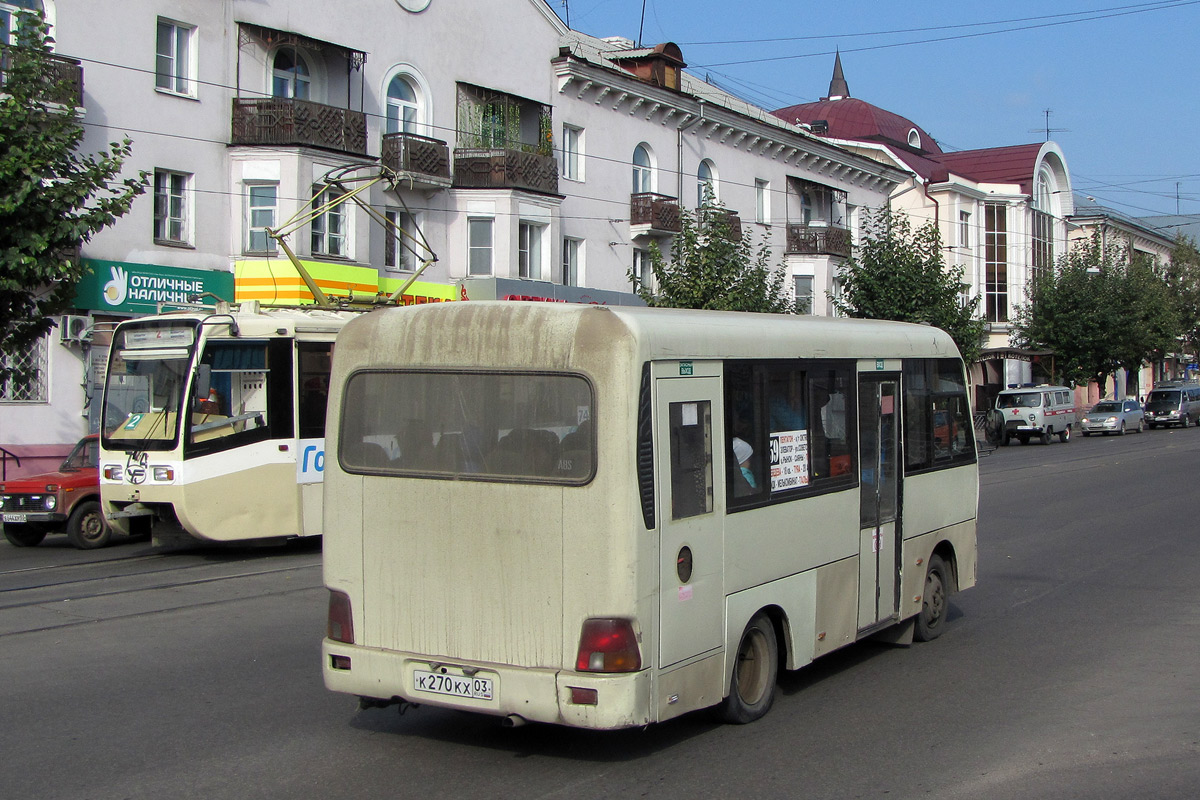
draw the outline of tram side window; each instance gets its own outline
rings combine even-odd
[[[975,457],[974,432],[970,415],[962,364],[958,359],[913,359],[904,363],[905,393],[904,403],[905,421],[906,472],[910,473],[932,468],[952,466],[973,461]]]
[[[292,434],[292,398],[290,340],[274,340],[270,342],[236,341],[209,341],[201,357],[188,440],[190,453],[195,455],[222,450],[270,438],[290,438]]]
[[[329,342],[306,342],[297,344],[298,368],[298,413],[299,437],[303,439],[324,437],[333,344]]]
[[[724,369],[729,447],[727,453],[727,491],[731,510],[778,500],[785,500],[824,490],[854,485],[852,423],[847,410],[853,408],[851,366],[821,362],[727,362]]]

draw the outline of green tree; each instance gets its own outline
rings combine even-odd
[[[77,152],[84,136],[80,112],[69,99],[76,90],[52,58],[46,24],[41,16],[22,11],[14,44],[3,51],[3,95],[0,99],[0,355],[20,354],[53,327],[51,316],[71,307],[78,281],[86,271],[78,256],[80,245],[128,211],[135,197],[146,191],[147,175],[117,180],[131,151],[131,140],[110,143],[107,150],[90,156]]]
[[[636,288],[639,295],[649,306],[778,313],[793,313],[797,311],[796,303],[785,285],[786,273],[782,268],[772,269],[769,264],[769,249],[764,241],[755,252],[749,234],[735,236],[728,211],[706,191],[706,203],[695,212],[681,210],[681,231],[674,237],[669,261],[654,242],[650,248],[650,264],[653,281],[644,279]],[[629,279],[636,284],[638,278],[629,270]]]
[[[1178,314],[1180,333],[1185,351],[1193,356],[1200,354],[1200,252],[1194,239],[1180,234],[1176,239],[1166,271],[1166,283]]]
[[[1149,259],[1130,259],[1128,249],[1119,243],[1103,243],[1098,231],[1088,239],[1077,242],[1052,268],[1034,276],[1029,288],[1028,302],[1018,307],[1010,335],[1014,346],[1055,350],[1057,366],[1065,379],[1077,382],[1094,381],[1102,386],[1119,367],[1135,373],[1145,361],[1170,348],[1179,333],[1178,310],[1163,276]]]
[[[970,363],[978,359],[982,350],[984,323],[977,313],[979,298],[965,300],[967,287],[962,266],[947,266],[944,262],[941,238],[935,223],[927,223],[914,231],[906,216],[885,209],[868,216],[862,242],[857,252],[842,268],[843,291],[841,298],[834,298],[835,307],[847,316],[931,324],[952,336],[965,362]]]

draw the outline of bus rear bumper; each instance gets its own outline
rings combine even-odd
[[[470,711],[506,718],[595,729],[617,729],[641,726],[654,721],[651,717],[651,683],[649,671],[618,674],[597,674],[541,668],[523,668],[497,664],[435,659],[410,653],[340,643],[327,639],[322,644],[324,683],[329,690],[381,701],[403,700],[409,703]],[[463,679],[461,685],[487,686],[490,696],[456,696],[417,689],[417,675],[424,673]],[[490,684],[475,684],[475,679],[486,679]]]

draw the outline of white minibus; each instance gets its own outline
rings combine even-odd
[[[358,696],[363,707],[419,704],[493,714],[513,725],[533,721],[600,729],[640,726],[711,706],[728,722],[750,722],[771,708],[777,674],[871,635],[902,643],[939,636],[947,624],[949,596],[976,583],[977,459],[963,363],[950,337],[933,327],[887,322],[741,313],[515,302],[468,302],[376,312],[351,321],[338,336],[331,383],[324,509],[324,578],[330,593],[322,672],[328,689]]]

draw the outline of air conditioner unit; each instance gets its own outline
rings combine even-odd
[[[89,328],[91,320],[88,316],[64,315],[59,320],[60,343],[77,343],[85,341],[88,337]]]

